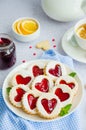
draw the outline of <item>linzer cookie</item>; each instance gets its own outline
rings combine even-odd
[[[41,75],[41,76],[36,77],[32,83],[31,89],[34,90],[40,95],[43,93],[48,93],[51,89],[53,87],[53,83],[52,79],[48,76]]]
[[[29,91],[29,88],[24,85],[17,85],[19,86],[12,87],[12,88],[9,93],[9,99],[12,104],[16,107],[20,107],[18,108],[22,107],[21,102],[23,95],[27,92],[25,91]]]
[[[30,90],[30,91],[25,93],[22,99],[23,110],[27,113],[33,114],[37,114],[36,105],[36,101],[37,103],[38,97],[39,97],[35,91]]]
[[[59,115],[61,108],[61,103],[58,97],[55,95],[51,93],[46,93],[48,94],[44,94],[39,97],[37,103],[37,109],[40,116],[44,118],[51,119],[57,117]]]
[[[11,86],[21,85],[19,84],[26,85],[29,87],[32,80],[32,78],[31,74],[29,74],[27,70],[22,70],[18,72],[13,75],[11,84],[13,85]]]
[[[63,64],[56,61],[52,61],[54,62],[49,62],[46,67],[45,70],[46,75],[50,76],[53,80],[55,80],[59,77],[63,75],[66,75],[67,73],[64,65]]]
[[[59,85],[54,87],[53,89],[53,93],[60,99],[62,106],[63,107],[67,105],[67,104],[71,104],[73,99],[73,95],[74,96],[70,88],[68,87],[67,86],[67,85],[62,84],[64,85]]]
[[[44,75],[45,62],[44,64],[44,62],[42,63],[43,62],[40,62],[36,63],[32,63],[28,68],[28,72],[33,76],[31,77],[36,77],[40,75]]]
[[[66,75],[64,76],[62,76],[57,79],[55,83],[55,85],[64,84],[68,86],[70,88],[71,88],[72,91],[74,95],[77,93],[78,88],[78,84],[74,78],[70,76]]]

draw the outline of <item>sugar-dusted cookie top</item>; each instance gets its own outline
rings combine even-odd
[[[30,73],[26,70],[20,70],[14,74],[12,78],[11,84],[13,85],[11,86],[21,85],[19,84],[26,85],[29,87],[31,83],[33,78]]]
[[[28,90],[29,92],[29,88],[24,85],[18,85],[16,86],[11,88],[10,92],[9,93],[9,99],[12,104],[16,107],[22,107],[21,102],[23,96]]]
[[[55,85],[64,84],[68,86],[70,88],[71,88],[72,91],[74,95],[77,93],[78,88],[78,84],[74,78],[68,75],[64,75],[66,76],[62,76],[57,79],[55,83]]]
[[[28,113],[33,114],[37,114],[36,105],[36,101],[37,103],[38,97],[39,97],[35,91],[29,90],[31,91],[26,92],[23,97],[22,100],[23,110]]]
[[[54,94],[50,93],[45,93],[47,94],[43,94],[38,98],[37,105],[37,109],[40,116],[45,118],[50,119],[57,117],[59,115],[61,108],[61,103],[58,97]]]
[[[32,63],[29,67],[28,65],[28,70],[27,71],[33,76],[31,77],[36,77],[40,75],[44,75],[44,69],[46,64],[43,62],[40,62],[36,63]]]
[[[63,75],[66,75],[67,74],[65,66],[61,63],[56,61],[51,62],[53,61],[50,62],[48,63],[45,69],[45,71],[46,75],[50,76],[53,80],[55,80],[59,77]]]
[[[71,90],[68,86],[63,84],[64,85],[60,85],[54,86],[53,91],[54,94],[59,98],[61,102],[63,107],[67,105],[68,104],[72,103],[73,97],[74,96]]]
[[[37,76],[33,81],[31,87],[31,89],[37,91],[35,92],[39,93],[39,95],[43,93],[48,93],[53,86],[53,82],[51,78],[49,76],[41,75],[42,76]]]

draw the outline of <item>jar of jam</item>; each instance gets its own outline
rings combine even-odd
[[[16,50],[14,42],[12,40],[8,34],[1,33],[0,36],[0,69],[6,69],[14,65],[16,61]]]

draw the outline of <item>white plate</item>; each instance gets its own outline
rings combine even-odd
[[[80,48],[77,43],[74,37],[73,30],[73,28],[72,28],[68,30],[64,35],[62,39],[62,47],[63,49],[66,53],[68,55],[74,59],[80,62],[86,63],[86,51]]]
[[[8,95],[6,89],[8,86],[9,88],[9,82],[14,73],[22,69],[22,68],[24,69],[28,68],[26,67],[30,65],[30,64],[36,62],[34,63],[42,62],[46,63],[52,60],[36,60],[32,61],[29,62],[25,63],[24,63],[20,65],[10,72],[6,78],[3,85],[3,92],[2,90],[3,94],[3,97],[6,104],[10,110],[18,116],[19,116],[27,120],[38,122],[47,122],[55,120],[58,120],[63,118],[71,114],[80,103],[82,97],[83,91],[83,87],[80,79],[77,74],[75,77],[75,78],[79,85],[79,88],[77,94],[74,98],[71,110],[70,110],[69,114],[68,114],[63,117],[58,117],[54,119],[50,120],[52,119],[47,120],[49,119],[45,119],[38,117],[40,116],[35,115],[31,115],[26,113],[21,109],[15,107],[9,102]],[[68,67],[65,65],[65,66],[67,70],[67,72],[68,74],[74,71],[75,70],[72,70]]]

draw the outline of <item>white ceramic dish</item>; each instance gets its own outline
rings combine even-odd
[[[12,25],[12,32],[14,37],[18,40],[22,42],[29,42],[34,40],[39,37],[40,33],[40,24],[37,19],[33,18],[23,17],[21,18],[20,18],[14,21]],[[31,19],[35,21],[38,25],[38,29],[33,33],[28,35],[22,35],[15,32],[14,28],[14,24],[20,20],[24,20],[22,19],[29,19],[27,20]]]
[[[66,54],[73,58],[74,59],[80,62],[86,63],[86,50],[81,49],[78,45],[74,37],[74,28],[73,27],[67,31],[64,35],[62,39],[62,47]]]
[[[83,92],[83,87],[80,79],[77,74],[75,77],[75,78],[79,85],[79,88],[77,94],[74,98],[74,99],[71,110],[70,110],[69,114],[66,115],[62,117],[58,117],[54,119],[50,120],[52,119],[47,120],[49,119],[45,119],[38,117],[40,116],[34,115],[30,115],[26,113],[21,109],[15,107],[9,102],[8,95],[6,91],[7,86],[8,88],[8,83],[13,74],[19,70],[23,68],[24,69],[26,69],[28,65],[31,65],[29,64],[36,62],[34,63],[42,62],[46,63],[52,60],[35,60],[33,61],[29,61],[31,62],[24,63],[20,65],[10,72],[6,78],[3,85],[3,92],[2,90],[3,94],[3,97],[6,104],[9,109],[18,116],[19,116],[27,120],[33,121],[36,122],[48,122],[61,119],[71,114],[77,107],[80,103],[82,98]],[[65,66],[67,70],[67,72],[68,74],[74,71],[75,70],[71,70],[68,66],[65,65]]]

